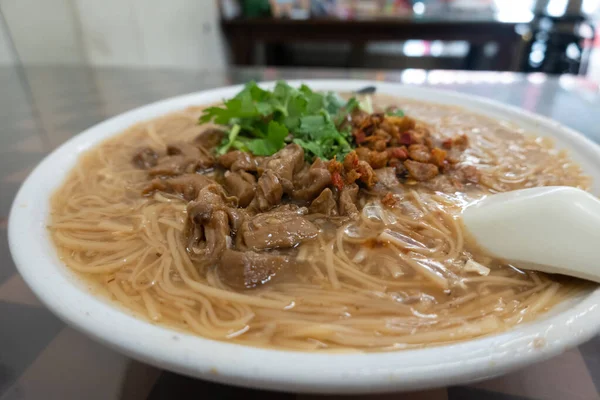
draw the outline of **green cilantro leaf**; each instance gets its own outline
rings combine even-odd
[[[304,149],[306,154],[311,154],[314,156],[324,159],[326,158],[325,149],[318,143],[314,141],[306,141],[302,139],[293,138],[293,143],[300,145]],[[310,161],[313,157],[307,157]]]
[[[397,109],[395,110],[386,112],[386,115],[390,116],[403,117],[405,116],[405,114],[402,109]]]
[[[288,130],[284,125],[274,121],[269,121],[268,130],[266,138],[262,139],[253,139],[246,143],[247,148],[255,155],[264,156],[268,156],[273,154],[281,149],[285,146],[285,139],[288,134]]]
[[[304,149],[307,159],[311,160],[316,157],[327,159],[347,154],[353,148],[349,142],[352,137],[348,128],[339,128],[351,112],[360,105],[355,98],[345,101],[335,93],[327,92],[323,93],[314,91],[306,85],[295,88],[280,80],[271,91],[260,88],[255,82],[249,82],[238,94],[221,105],[205,109],[200,119],[201,123],[209,122],[230,127],[228,136],[217,150],[218,154],[223,154],[233,148],[262,156],[269,156],[280,150],[289,142],[297,143]]]

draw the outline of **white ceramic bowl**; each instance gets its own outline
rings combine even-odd
[[[589,339],[600,330],[600,288],[560,305],[533,323],[522,325],[504,333],[457,344],[417,350],[363,354],[321,354],[262,349],[216,341],[178,332],[137,319],[105,301],[90,294],[58,259],[46,228],[49,212],[49,198],[76,162],[80,154],[137,122],[149,119],[192,105],[212,103],[233,96],[242,87],[236,86],[195,93],[162,101],[130,111],[101,123],[72,138],[43,160],[23,184],[13,204],[9,222],[10,249],[20,273],[34,292],[52,311],[69,324],[107,345],[132,357],[157,366],[195,377],[237,385],[289,391],[331,393],[358,393],[409,390],[467,382],[489,378],[552,356]],[[570,149],[573,156],[596,183],[600,182],[600,148],[580,134],[553,121],[516,108],[462,94],[372,81],[328,81],[304,81],[316,90],[352,91],[369,85],[377,86],[378,93],[387,93],[408,98],[462,106],[472,111],[515,123],[530,132],[556,138],[558,146]]]

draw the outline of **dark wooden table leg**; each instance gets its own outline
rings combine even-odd
[[[494,70],[503,71],[516,71],[518,68],[518,52],[521,47],[521,42],[520,38],[516,38],[512,40],[502,40],[497,42],[498,50],[494,60],[493,67]]]
[[[233,31],[229,38],[229,42],[231,46],[233,55],[233,64],[238,65],[245,66],[252,65],[254,61],[253,59],[255,44],[251,37],[247,33],[238,31]]]
[[[265,43],[265,53],[266,65],[281,66],[285,66],[292,65],[291,58],[287,48],[284,43],[274,43]]]
[[[463,68],[466,70],[476,70],[483,54],[483,44],[477,43],[469,43],[469,50],[464,60]]]
[[[363,62],[365,55],[366,43],[362,41],[351,42],[351,48],[350,53],[347,60],[346,68],[359,68],[363,66]]]

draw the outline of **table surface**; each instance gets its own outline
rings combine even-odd
[[[107,118],[141,105],[171,96],[252,80],[319,78],[373,79],[436,87],[487,97],[551,117],[600,142],[600,89],[597,83],[566,75],[557,79],[538,74],[522,75],[512,73],[408,70],[402,71],[373,71],[251,68],[215,71],[65,67],[0,67],[0,400],[17,399],[84,399],[190,398],[205,395],[212,398],[258,395],[268,398],[311,398],[315,396],[262,392],[196,380],[158,369],[128,358],[111,350],[68,327],[45,308],[30,291],[16,272],[7,244],[7,218],[12,200],[21,183],[32,169],[48,152],[82,130]],[[600,399],[600,336],[555,358],[502,377],[466,386],[458,386],[404,394],[365,396],[359,398],[420,399]]]

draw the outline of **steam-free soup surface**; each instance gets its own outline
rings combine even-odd
[[[564,152],[555,149],[549,140],[527,136],[511,125],[494,121],[461,109],[382,96],[374,96],[375,114],[354,111],[344,123],[352,129],[354,152],[343,160],[311,160],[300,146],[292,144],[270,156],[255,156],[232,148],[221,156],[216,152],[223,139],[218,126],[197,123],[202,108],[193,108],[136,125],[85,154],[52,199],[51,235],[65,264],[121,305],[156,324],[164,324],[209,338],[256,346],[303,350],[390,350],[449,343],[499,332],[536,317],[557,303],[585,288],[583,282],[524,270],[486,255],[465,234],[457,215],[468,202],[494,193],[537,186],[566,185],[587,189],[589,182]],[[391,106],[402,109],[406,117],[380,113]]]

